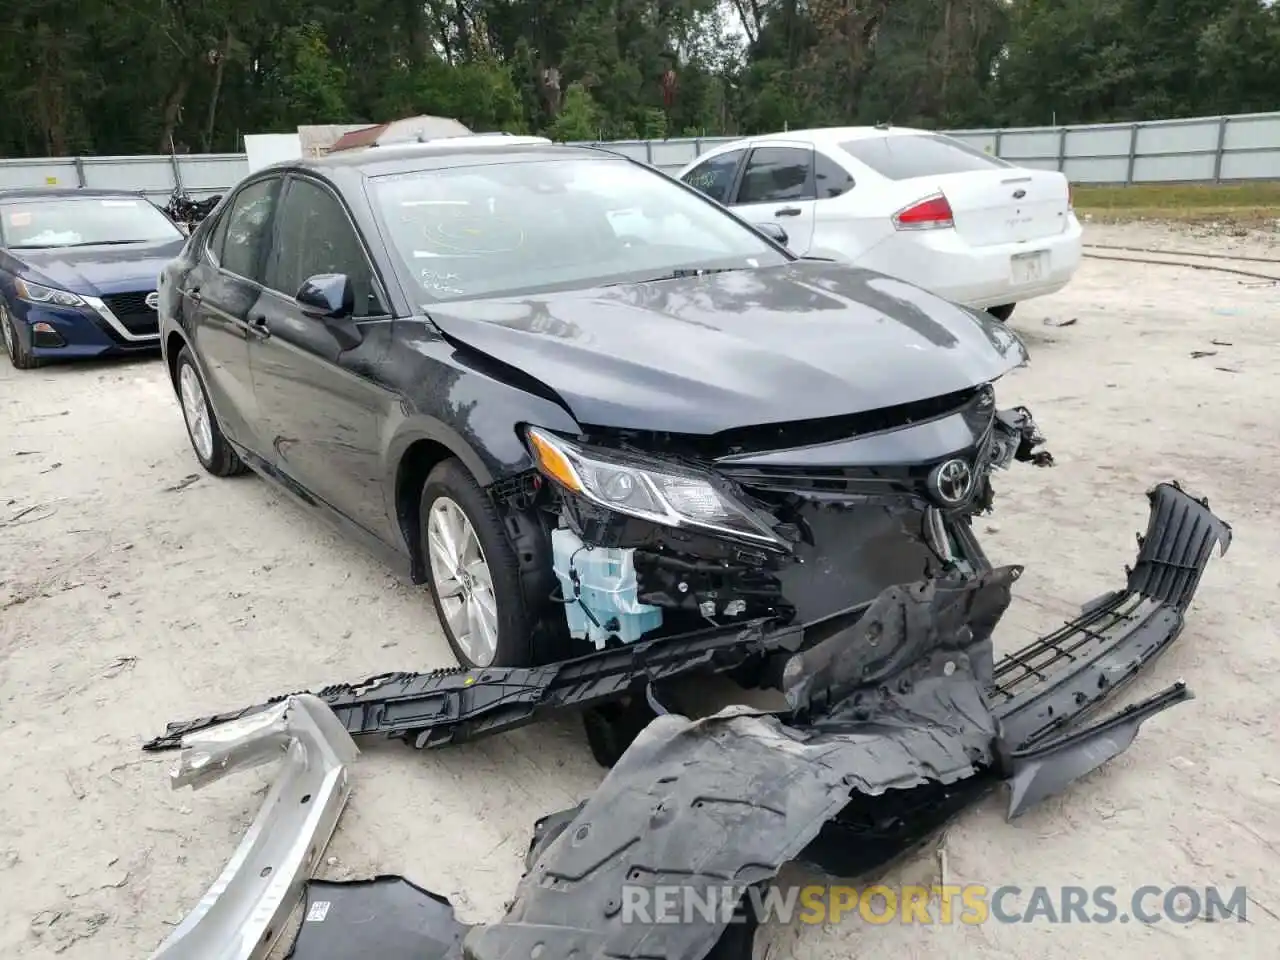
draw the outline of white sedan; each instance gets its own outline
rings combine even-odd
[[[1069,183],[1061,172],[1017,167],[945,135],[907,128],[849,127],[790,132],[742,139],[704,153],[678,173],[678,178],[727,206],[748,222],[780,225],[794,254],[846,261],[909,281],[948,299],[1008,319],[1017,302],[1053,293],[1065,287],[1080,265],[1083,233],[1072,208]]]

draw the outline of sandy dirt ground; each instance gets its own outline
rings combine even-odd
[[[215,877],[258,807],[271,770],[240,774],[197,793],[167,789],[169,757],[143,757],[138,746],[166,723],[287,692],[393,669],[420,669],[452,662],[423,590],[409,587],[252,476],[223,482],[203,475],[190,450],[177,404],[158,361],[15,370],[0,363],[0,956],[33,960],[142,957],[155,947]],[[1139,886],[1248,887],[1248,923],[872,925],[857,919],[822,927],[775,927],[759,935],[757,953],[772,960],[871,957],[1077,958],[1134,951],[1174,959],[1273,955],[1280,928],[1280,754],[1275,709],[1280,653],[1275,552],[1280,539],[1280,287],[1226,274],[1089,260],[1068,291],[1020,306],[1012,324],[1027,339],[1034,361],[1002,384],[1001,402],[1031,404],[1059,462],[1054,469],[1019,468],[999,477],[997,512],[977,525],[994,560],[1028,566],[998,640],[1006,648],[1058,624],[1081,602],[1120,584],[1146,516],[1145,489],[1162,479],[1179,478],[1236,528],[1229,556],[1211,564],[1181,641],[1132,692],[1142,696],[1184,677],[1198,698],[1149,722],[1131,750],[1099,772],[1009,825],[995,796],[883,876],[887,883],[939,882],[980,885],[1115,886],[1120,907]],[[356,789],[322,870],[335,879],[396,872],[451,898],[465,921],[495,920],[517,883],[534,818],[586,797],[602,777],[576,725],[566,720],[450,751],[421,754],[395,743],[368,744],[354,769]],[[1089,228],[1088,242],[1280,257],[1280,244],[1211,229],[1187,232],[1147,225]]]

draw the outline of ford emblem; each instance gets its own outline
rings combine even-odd
[[[1023,189],[1017,189],[1013,194],[1014,199],[1023,199],[1026,195],[1026,191]]]

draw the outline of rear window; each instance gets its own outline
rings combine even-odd
[[[841,149],[887,179],[896,180],[1012,167],[1013,165],[987,154],[960,141],[937,135],[920,134],[870,138],[841,143]]]

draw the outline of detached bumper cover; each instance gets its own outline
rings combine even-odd
[[[791,710],[777,715],[735,707],[701,720],[659,714],[634,739],[592,797],[579,807],[546,816],[537,823],[528,868],[503,921],[467,930],[462,953],[469,960],[578,956],[665,960],[750,957],[750,936],[727,928],[730,910],[681,912],[681,923],[652,913],[662,902],[655,888],[675,883],[707,902],[729,907],[750,890],[768,884],[785,862],[799,857],[841,873],[868,869],[899,853],[1003,781],[1009,783],[1011,817],[1126,749],[1147,717],[1191,697],[1182,683],[1082,730],[1076,727],[1177,639],[1189,604],[1215,547],[1227,551],[1231,528],[1172,483],[1152,488],[1149,527],[1124,589],[1100,597],[1064,626],[993,664],[990,635],[1008,606],[1019,567],[1004,567],[967,579],[934,581],[887,589],[858,621],[805,650],[798,630],[772,633],[760,624],[729,640],[721,631],[599,654],[539,671],[492,670],[383,678],[367,688],[345,686],[321,692],[349,732],[407,735],[419,746],[431,746],[527,723],[546,710],[601,702],[692,669],[725,669],[759,653],[794,651],[782,677]],[[437,918],[423,936],[423,956],[453,957],[460,928],[449,910],[429,909]],[[267,706],[174,726],[148,747],[160,749],[228,717],[253,717],[278,707]],[[372,923],[354,955],[389,943]],[[182,952],[193,960],[237,956],[210,945],[209,952]]]
[[[308,695],[293,696],[247,720],[212,728],[183,740],[183,751],[171,775],[172,786],[198,788],[227,774],[279,759],[284,762],[255,819],[223,871],[199,903],[152,955],[152,960],[260,960],[267,957],[299,901],[310,873],[331,837],[350,792],[346,766],[358,753],[353,741],[322,702]]]

